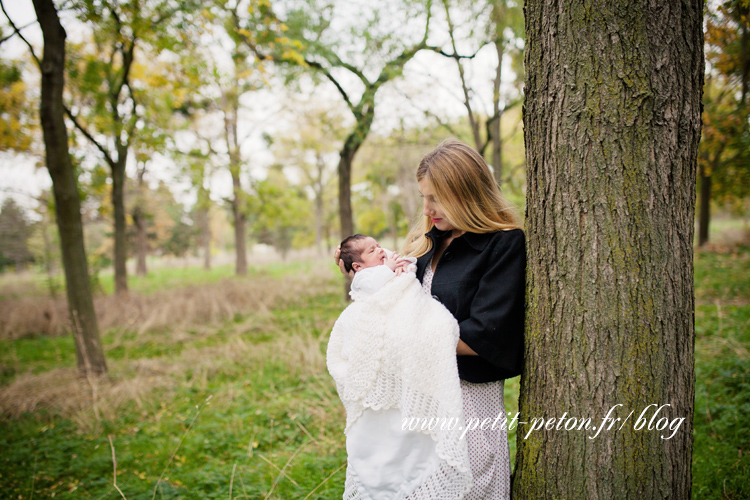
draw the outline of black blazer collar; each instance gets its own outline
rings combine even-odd
[[[482,251],[488,244],[492,238],[494,233],[476,233],[466,232],[460,237],[455,239],[463,239],[469,246],[478,251]],[[434,225],[431,230],[424,235],[430,238],[435,242],[441,239],[447,235],[450,231],[441,231]]]

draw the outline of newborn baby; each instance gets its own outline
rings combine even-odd
[[[462,436],[463,425],[446,425],[412,428],[404,424],[415,419],[424,422],[464,422],[461,387],[457,369],[456,348],[459,336],[459,325],[448,310],[434,298],[424,292],[416,276],[416,258],[404,259],[381,248],[374,238],[359,234],[346,239],[341,243],[340,264],[347,273],[354,273],[350,294],[354,300],[340,315],[331,332],[327,352],[327,365],[347,414],[346,427],[347,468],[344,497],[377,500],[453,500],[464,497],[472,483],[467,441]]]
[[[412,257],[408,258],[401,258],[396,254],[382,248],[374,238],[360,234],[356,234],[343,240],[340,246],[341,250],[340,258],[343,262],[346,272],[355,272],[350,293],[352,299],[357,300],[375,293],[387,283],[390,279],[404,272],[416,272],[416,259]]]

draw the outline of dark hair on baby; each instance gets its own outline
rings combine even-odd
[[[357,242],[367,238],[367,236],[362,234],[355,234],[346,238],[341,242],[340,247],[341,248],[340,259],[344,262],[344,266],[347,273],[352,271],[354,262],[361,262],[361,250],[356,243]]]

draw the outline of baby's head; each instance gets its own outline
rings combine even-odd
[[[340,244],[341,250],[340,257],[344,264],[346,272],[354,271],[355,273],[363,269],[376,266],[381,265],[385,262],[386,254],[374,238],[360,234],[355,234],[344,239]]]

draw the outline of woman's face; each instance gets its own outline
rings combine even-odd
[[[442,231],[452,230],[456,229],[446,218],[437,201],[432,187],[426,177],[418,181],[419,189],[423,199],[424,205],[423,214],[431,218],[431,219],[437,228]]]

